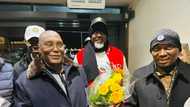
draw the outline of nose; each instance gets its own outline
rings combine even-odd
[[[56,45],[54,45],[52,50],[55,52],[58,52],[59,50],[58,46]]]
[[[160,53],[160,56],[164,56],[167,55],[167,51],[165,49],[161,49],[159,53]]]

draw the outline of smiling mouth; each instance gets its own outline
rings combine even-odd
[[[49,56],[54,59],[59,59],[61,57],[59,56],[55,55],[57,56]]]
[[[171,59],[169,58],[161,58],[158,60],[163,61],[165,61]]]
[[[163,60],[159,60],[159,63],[162,64],[168,63],[169,60],[167,59]]]
[[[160,59],[160,61],[165,61],[169,59],[167,59]]]

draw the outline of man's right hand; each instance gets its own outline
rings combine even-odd
[[[31,63],[30,63],[26,72],[27,72],[26,75],[27,73],[27,78],[30,79],[34,78],[35,77],[41,73],[42,69],[44,66],[44,65],[41,59],[33,59]]]

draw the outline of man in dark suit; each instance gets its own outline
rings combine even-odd
[[[35,60],[33,66],[34,66],[38,67],[43,66],[40,70],[41,70],[38,75],[37,74],[34,78],[28,79],[27,77],[27,73],[26,71],[22,73],[16,81],[15,86],[15,90],[16,94],[14,100],[15,98],[15,106],[18,107],[88,107],[85,88],[87,87],[86,76],[81,67],[75,67],[71,65],[65,65],[64,62],[64,48],[65,46],[60,35],[57,32],[53,31],[45,31],[40,35],[39,40],[39,51],[40,55],[39,55],[38,59],[33,59]],[[38,71],[40,69],[36,68],[38,69],[33,69],[31,70],[36,70]],[[37,64],[39,65],[34,65]]]

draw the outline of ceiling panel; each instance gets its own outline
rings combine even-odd
[[[68,0],[0,0],[0,2],[4,2],[17,3],[33,3],[48,4],[61,4],[66,5],[66,1]],[[106,6],[126,6],[131,3],[132,3],[133,0],[106,0]]]

